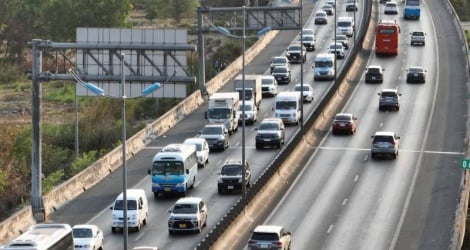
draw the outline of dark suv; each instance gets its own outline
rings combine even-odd
[[[220,194],[237,190],[242,191],[243,179],[242,180],[243,173],[243,165],[241,160],[235,159],[228,159],[224,164],[219,174],[218,183],[218,193]],[[245,161],[245,183],[246,187],[251,187],[251,173],[250,168],[248,162]]]
[[[368,83],[382,83],[383,81],[383,68],[380,66],[375,65],[371,65],[366,69],[365,78],[365,82]]]
[[[293,63],[294,62],[301,63],[305,63],[307,55],[305,54],[307,53],[305,47],[299,43],[300,44],[294,44],[289,46],[287,49],[286,55],[289,60],[289,62]]]
[[[256,137],[256,149],[260,149],[266,146],[274,146],[280,148],[283,143],[284,145],[285,139],[285,128],[282,119],[278,118],[265,118],[256,129],[257,130]]]
[[[397,92],[399,91],[395,89],[383,89],[382,91],[377,94],[380,96],[379,101],[379,111],[388,110],[394,110],[398,111],[400,107],[400,99],[401,93]]]

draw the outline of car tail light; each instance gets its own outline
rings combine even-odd
[[[272,243],[275,245],[280,246],[282,245],[282,242],[278,241]]]
[[[258,242],[255,240],[249,240],[248,243],[251,244],[255,244]]]

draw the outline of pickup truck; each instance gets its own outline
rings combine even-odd
[[[305,47],[301,44],[300,43],[298,44],[294,44],[289,46],[286,50],[286,55],[289,60],[289,62],[293,63],[294,62],[301,63],[305,63],[307,55],[306,56],[306,51]]]
[[[420,45],[425,46],[425,33],[421,31],[415,31],[410,33],[411,34],[410,45]]]

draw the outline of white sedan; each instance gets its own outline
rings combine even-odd
[[[304,82],[303,86],[300,84],[296,84],[293,90],[296,91],[301,91],[303,96],[303,102],[312,102],[314,99],[314,90],[309,84],[305,84]]]
[[[73,240],[75,249],[86,250],[94,250],[103,249],[104,241],[103,234],[101,230],[95,225],[88,225],[83,224],[79,225],[72,226],[73,236]]]

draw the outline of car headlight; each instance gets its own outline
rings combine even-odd
[[[118,216],[113,214],[112,217],[113,220],[117,220],[118,218]]]
[[[218,181],[218,183],[223,183],[223,179],[221,178],[219,178]]]
[[[177,187],[184,187],[184,183],[178,183],[174,186]]]
[[[238,178],[238,183],[241,184],[242,182],[242,178],[240,178],[239,180]]]
[[[137,215],[136,214],[132,214],[134,215],[130,216],[130,220],[136,220],[137,219]]]

